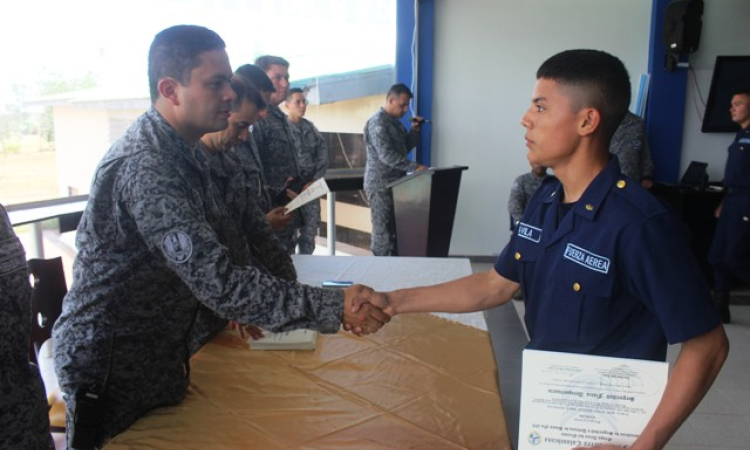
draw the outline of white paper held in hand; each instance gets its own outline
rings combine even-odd
[[[285,214],[288,214],[298,208],[329,193],[329,189],[324,179],[320,178],[311,184],[305,189],[295,198],[286,205],[286,210]]]

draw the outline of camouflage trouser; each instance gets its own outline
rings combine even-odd
[[[303,224],[299,231],[299,238],[298,242],[300,254],[313,254],[315,247],[315,238],[317,234],[320,223],[320,214],[321,210],[319,201],[316,200],[302,207],[301,210]]]
[[[368,190],[367,194],[370,205],[372,229],[371,250],[374,256],[397,256],[395,216],[392,193],[390,189],[384,189],[382,190]]]
[[[44,388],[37,367],[29,364],[29,374],[23,374],[22,378],[24,382],[12,387],[0,385],[0,449],[27,450],[54,450],[54,444],[49,429],[48,407],[44,392]],[[4,382],[8,379],[3,372],[0,377]]]

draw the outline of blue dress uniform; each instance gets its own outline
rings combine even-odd
[[[525,322],[530,336],[529,348],[545,350],[665,361],[667,344],[682,342],[710,331],[720,323],[710,299],[709,289],[691,252],[681,224],[652,196],[633,180],[622,175],[617,160],[613,158],[574,204],[561,204],[562,186],[556,178],[548,177],[534,196],[509,243],[498,258],[494,269],[501,275],[521,284],[526,306]]]
[[[730,286],[730,273],[735,275],[750,283],[750,126],[738,132],[734,141],[729,148],[723,183],[726,193],[723,200],[721,214],[718,220],[714,237],[709,253],[709,261],[716,270],[715,291],[728,293]]]

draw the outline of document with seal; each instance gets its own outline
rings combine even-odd
[[[591,446],[602,443],[624,446],[631,444],[640,434],[655,410],[662,396],[668,377],[668,363],[642,360],[542,351],[526,349],[523,354],[523,367],[519,432],[519,450],[552,450]]]

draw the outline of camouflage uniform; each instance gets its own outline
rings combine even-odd
[[[288,121],[293,135],[300,171],[304,180],[314,181],[323,177],[329,165],[329,156],[327,143],[313,123],[308,120],[301,118],[298,124]],[[320,201],[314,201],[302,207],[303,225],[299,233],[299,248],[301,254],[312,254],[315,248],[315,240],[320,222]]]
[[[235,145],[230,151],[235,153],[244,172],[246,184],[249,194],[249,198],[256,200],[260,210],[265,213],[272,209],[272,198],[268,189],[268,185],[263,172],[263,167],[261,163],[257,144],[252,136],[247,142]]]
[[[217,190],[217,199],[223,200],[230,218],[215,224],[218,240],[226,246],[229,258],[234,266],[253,265],[266,274],[275,276],[291,281],[296,280],[296,272],[292,261],[266,222],[256,218],[266,216],[258,207],[258,177],[251,181],[246,177],[247,167],[243,165],[240,153],[244,148],[237,146],[229,150],[213,154],[207,153],[212,180]],[[227,321],[201,303],[193,328],[189,353],[194,354],[215,334],[226,327]]]
[[[277,106],[269,105],[267,109],[268,113],[266,118],[260,120],[254,125],[253,136],[258,148],[260,160],[273,202],[272,207],[283,206],[287,203],[276,202],[276,197],[285,192],[285,186],[288,178],[301,176],[296,154],[293,137],[286,116]],[[294,254],[297,241],[296,235],[302,224],[301,214],[295,211],[292,221],[288,227],[276,232],[289,254]]]
[[[395,218],[392,193],[385,185],[404,176],[406,172],[416,170],[417,163],[407,159],[407,155],[411,149],[415,147],[419,138],[418,132],[412,131],[408,132],[399,120],[389,115],[382,108],[368,120],[364,130],[364,141],[366,146],[367,158],[364,180],[364,187],[370,203],[372,228],[371,248],[373,255],[380,256],[393,255],[397,254],[396,239]]]
[[[155,407],[180,403],[189,383],[188,356],[193,324],[201,303],[223,318],[254,324],[274,331],[309,328],[331,333],[340,329],[344,293],[316,288],[270,276],[253,264],[235,265],[232,259],[241,253],[220,242],[234,231],[222,223],[233,218],[211,177],[206,155],[200,144],[187,145],[154,109],[141,116],[107,153],[98,165],[87,205],[76,235],[78,254],[74,264],[73,284],[64,301],[62,314],[54,328],[56,369],[68,408],[68,430],[76,407],[73,394],[78,387],[106,394],[99,441],[103,441],[126,429],[132,422]],[[246,229],[269,228],[264,217],[247,213]],[[264,240],[249,243],[256,255],[266,250]]]
[[[511,219],[511,229],[515,229],[515,227],[522,217],[524,213],[525,209],[531,198],[543,181],[544,177],[538,178],[531,171],[516,178],[512,184],[508,202],[508,209]]]
[[[639,182],[645,178],[648,179],[652,178],[654,167],[645,133],[645,127],[642,119],[631,112],[628,112],[613,136],[610,145],[609,152],[617,156],[623,174]]]
[[[26,450],[55,449],[49,430],[48,406],[45,396],[45,390],[38,368],[29,362],[28,358],[31,312],[30,308],[31,288],[29,282],[25,252],[14,232],[4,207],[0,204],[0,362],[0,449]]]

